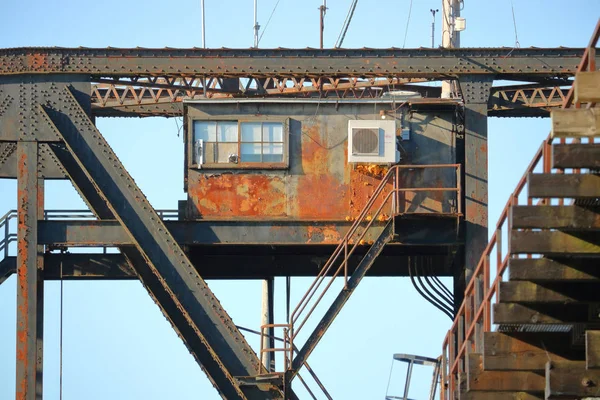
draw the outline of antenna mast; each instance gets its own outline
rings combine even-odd
[[[326,12],[327,8],[326,4],[326,0],[323,0],[323,4],[319,7],[320,13],[320,48],[323,49],[323,45],[324,25],[324,19]]]
[[[205,1],[201,0],[201,32],[202,48],[206,48],[205,37]]]
[[[259,37],[258,34],[260,27],[257,20],[257,0],[254,0],[254,27],[253,25],[254,33],[254,48],[257,48],[258,46]]]
[[[464,29],[464,26],[457,30],[456,27],[456,20],[460,17],[461,5],[464,0],[442,0],[443,25],[442,36],[442,48],[460,48],[460,31]],[[442,98],[449,98],[453,96],[456,91],[452,82],[450,81],[442,81]]]
[[[434,38],[435,32],[435,15],[438,11],[439,13],[439,9],[430,9],[430,11],[432,14],[432,26],[431,43],[431,47],[434,48],[435,46]]]

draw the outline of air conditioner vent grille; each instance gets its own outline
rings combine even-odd
[[[355,155],[379,155],[379,128],[352,128],[352,153]]]

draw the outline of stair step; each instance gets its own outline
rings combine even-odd
[[[595,198],[600,197],[600,176],[593,174],[541,174],[533,173],[528,175],[528,196],[531,198]]]
[[[600,71],[591,71],[589,72],[581,72],[577,73],[573,84],[574,90],[574,102],[587,102],[600,103]]]
[[[586,352],[586,369],[600,369],[600,331],[596,330],[591,332],[591,330],[586,332],[585,344]]]
[[[540,254],[550,256],[563,256],[565,255],[587,257],[600,257],[600,232],[596,231],[590,232],[579,232],[573,233],[558,231],[521,231],[514,230],[510,231],[509,246],[511,254]]]
[[[561,362],[549,361],[546,367],[546,372],[545,399],[569,399],[592,398],[597,398],[600,384],[600,370],[588,370],[585,366],[585,361],[565,361]]]
[[[545,387],[545,380],[543,374],[527,371],[487,371],[483,369],[482,354],[472,353],[467,356],[466,364],[467,376],[467,388],[468,392],[474,391],[507,392],[505,391],[514,392],[518,391],[527,392],[543,392]]]
[[[597,260],[590,259],[572,258],[563,257],[559,259],[542,258],[532,259],[518,259],[514,258],[509,260],[509,281],[526,281],[545,282],[549,281],[590,282],[600,282],[600,268]]]
[[[595,169],[600,168],[600,144],[589,143],[587,144],[554,144],[552,147],[552,164],[553,168],[586,168]]]
[[[600,321],[597,314],[590,311],[599,311],[592,305],[581,303],[568,303],[558,307],[554,304],[525,304],[502,302],[493,305],[493,320],[495,324],[518,326],[525,325],[546,327],[550,328],[562,325],[568,325],[584,321]]]
[[[543,372],[549,358],[556,361],[565,361],[582,360],[585,355],[582,349],[574,350],[571,346],[572,339],[570,333],[529,333],[507,334],[499,332],[484,332],[484,340],[483,367],[485,371],[491,370],[536,371]]]
[[[600,209],[596,209],[580,207],[574,205],[570,206],[514,206],[510,208],[510,218],[513,229],[550,229],[573,230],[600,230]]]
[[[583,137],[594,137],[600,135],[600,109],[593,108],[587,109],[583,108],[577,109],[574,108],[570,109],[559,109],[551,111],[551,138]]]
[[[499,302],[520,303],[557,303],[561,304],[582,302],[585,303],[594,303],[599,300],[598,291],[598,285],[593,283],[582,283],[566,285],[559,282],[547,283],[543,285],[527,281],[510,281],[508,282],[500,282],[499,290],[498,294]]]
[[[543,394],[536,395],[536,394],[524,392],[494,392],[476,391],[472,391],[461,395],[460,400],[543,400],[544,398]]]

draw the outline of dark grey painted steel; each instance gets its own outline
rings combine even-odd
[[[16,257],[12,256],[8,256],[10,257],[6,257],[0,261],[0,284],[7,280],[12,274],[16,273]]]
[[[465,148],[464,173],[464,185],[465,243],[465,276],[461,278],[462,284],[467,284],[476,268],[484,249],[487,245],[488,207],[488,144],[487,105],[489,100],[492,83],[492,77],[472,76],[460,77],[459,82],[465,103],[465,129],[464,144]],[[455,304],[460,304],[462,299],[455,299]],[[461,294],[462,289],[454,292]]]
[[[200,220],[196,221],[164,221],[165,226],[179,245],[231,244],[250,245],[316,245],[324,243],[331,245],[331,240],[322,235],[314,234],[315,230],[324,227],[330,232],[335,231],[343,238],[352,222],[343,221],[315,222],[291,220],[287,221],[223,221]],[[38,239],[41,244],[74,247],[114,247],[134,244],[125,229],[115,220],[46,220],[39,223]],[[406,245],[450,245],[455,246],[460,244],[457,234],[457,216],[440,217],[433,214],[428,215],[400,217],[405,223],[398,225],[396,242]],[[384,223],[374,222],[365,238],[367,242],[376,239],[385,227]]]
[[[293,276],[302,277],[315,277],[329,258],[324,255],[311,253],[305,254],[297,254],[288,249],[285,254],[257,254],[262,250],[254,249],[246,254],[232,255],[223,254],[201,255],[189,256],[199,273],[206,279],[263,279],[270,276],[279,277]],[[125,256],[131,249],[121,247],[123,254],[113,253],[48,253],[44,255],[44,280],[50,280],[75,280],[126,280],[138,279],[138,276]],[[419,246],[421,255],[385,255],[385,249],[366,274],[372,277],[408,277],[408,265],[420,265],[424,276],[452,276],[451,266],[452,254],[431,254],[433,249],[427,246]],[[16,272],[16,256],[10,256],[0,262],[0,283]],[[349,260],[349,273],[353,272],[361,259],[360,255],[353,256]],[[234,250],[231,246],[226,250]],[[189,349],[192,353],[197,350]]]
[[[42,273],[43,263],[41,259],[37,242],[38,198],[38,143],[33,141],[20,141],[17,146],[18,164],[18,226],[17,267],[18,275],[17,292],[16,395],[16,399],[31,400],[42,398],[43,342],[43,277]]]
[[[42,116],[41,104],[51,104],[55,107],[65,107],[59,90],[66,84],[71,85],[75,97],[87,106],[85,110],[89,114],[91,107],[90,99],[91,87],[88,75],[51,74],[37,75],[30,74],[15,76],[0,76],[0,140],[7,141],[27,140],[43,142],[59,141],[60,137],[51,130],[47,129],[47,123]],[[40,158],[44,158],[41,151]]]
[[[0,50],[0,75],[33,73],[38,74],[56,73],[87,74],[98,76],[124,76],[158,74],[174,74],[240,77],[246,76],[277,77],[314,75],[327,76],[351,76],[372,77],[377,76],[442,77],[446,75],[479,74],[497,75],[500,80],[516,75],[555,76],[559,74],[574,74],[584,49],[560,48],[522,48],[398,49],[227,49],[165,49],[69,48],[16,48]]]
[[[191,327],[199,338],[193,343],[204,349],[195,354],[224,398],[246,398],[250,399],[281,398],[278,390],[261,391],[257,388],[248,388],[242,393],[235,380],[235,376],[255,375],[264,372],[257,357],[221,306],[167,230],[154,210],[90,120],[70,91],[65,88],[63,96],[69,104],[60,112],[50,107],[43,107],[49,118],[56,126],[56,131],[61,134],[77,163],[97,188],[113,213],[125,227],[140,253],[127,255],[136,271],[151,280],[152,276],[149,272],[156,274],[153,281],[143,281],[150,287],[162,286],[162,293],[172,294],[163,298],[156,297],[164,312],[179,310],[179,315],[168,315],[177,330]],[[183,315],[188,327],[180,319]],[[89,199],[90,193],[84,193],[85,197]],[[147,264],[152,271],[144,269]]]
[[[360,282],[381,252],[386,244],[391,240],[394,230],[394,224],[391,219],[377,240],[375,241],[348,280],[347,285],[343,288],[325,314],[319,322],[292,362],[292,374],[297,373],[323,336],[335,318],[337,316]]]

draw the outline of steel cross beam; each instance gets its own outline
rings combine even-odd
[[[263,390],[256,386],[241,388],[237,377],[253,376],[265,372],[255,354],[207,286],[164,226],[147,200],[125,170],[70,91],[66,87],[62,96],[67,106],[60,110],[43,105],[44,114],[56,133],[64,139],[68,152],[61,152],[60,145],[53,146],[55,153],[92,209],[101,217],[115,216],[123,225],[135,244],[136,252],[124,252],[126,257],[140,278],[203,367],[223,397],[230,399],[258,399],[281,398],[281,392],[272,386]]]
[[[174,77],[232,78],[255,77],[263,78],[316,77],[322,76],[345,77],[443,78],[477,74],[494,75],[496,79],[509,79],[525,75],[550,78],[562,75],[572,76],[585,49],[565,48],[496,48],[420,49],[250,49],[151,49],[139,48],[129,49],[107,48],[24,48],[0,49],[0,75],[21,74],[46,74],[50,73],[83,74],[98,78],[107,77],[169,76]]]

